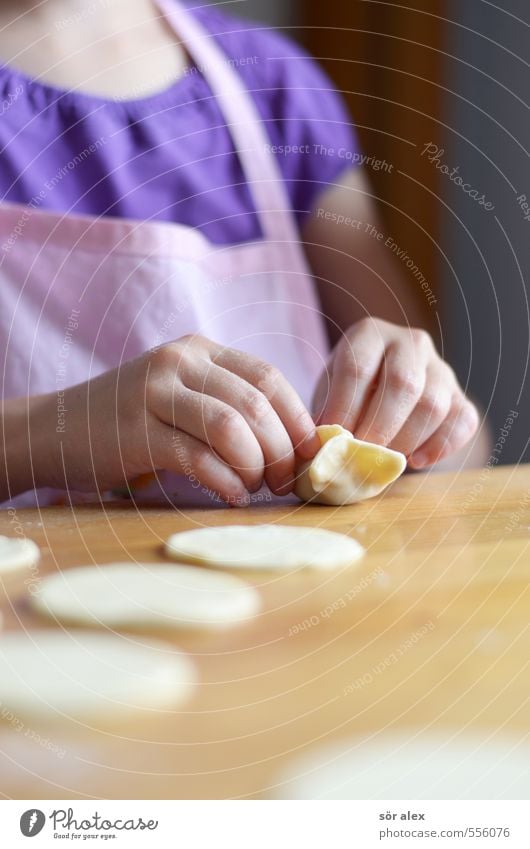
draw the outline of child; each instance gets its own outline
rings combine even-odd
[[[2,343],[2,445],[0,499],[20,504],[50,503],[60,490],[104,493],[156,469],[171,472],[232,504],[246,504],[264,480],[273,493],[284,496],[292,490],[297,458],[312,458],[319,446],[314,422],[340,423],[362,437],[406,452],[411,468],[427,467],[465,445],[477,429],[478,414],[424,330],[410,328],[418,322],[413,298],[381,243],[367,233],[378,222],[369,188],[356,161],[357,144],[343,106],[326,77],[297,46],[269,30],[238,21],[212,8],[185,9],[177,0],[121,0],[77,3],[73,12],[71,0],[1,0],[0,15],[0,83],[4,107],[0,122],[0,336]]]

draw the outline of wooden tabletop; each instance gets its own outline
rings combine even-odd
[[[158,715],[155,721],[128,720],[118,727],[100,730],[73,722],[46,728],[0,721],[0,792],[7,798],[209,798],[278,796],[281,771],[295,757],[317,745],[350,737],[429,729],[447,735],[472,732],[487,738],[501,733],[521,742],[528,734],[530,570],[530,467],[467,471],[458,475],[434,474],[404,476],[387,494],[362,504],[339,508],[292,504],[256,506],[247,510],[178,511],[168,508],[106,505],[1,514],[0,534],[15,535],[17,526],[43,548],[36,580],[60,567],[117,560],[164,561],[161,545],[170,532],[199,525],[275,522],[319,526],[355,536],[368,550],[361,564],[339,572],[245,573],[245,578],[259,587],[264,611],[250,624],[221,632],[157,634],[192,654],[200,679],[193,698],[173,713]],[[3,601],[4,628],[49,627],[28,610],[27,592],[12,585]]]

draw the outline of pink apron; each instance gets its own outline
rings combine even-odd
[[[52,392],[87,380],[149,349],[190,333],[199,333],[225,345],[249,352],[279,367],[307,404],[327,356],[327,341],[314,285],[299,241],[296,224],[277,162],[268,147],[269,140],[252,98],[214,40],[185,9],[172,0],[156,1],[206,79],[219,103],[253,197],[262,232],[262,241],[226,246],[213,245],[199,231],[182,225],[52,213],[22,205],[0,204],[0,230],[5,248],[0,254],[0,338],[3,351],[2,397],[6,398]],[[166,475],[163,492],[157,489],[158,496],[187,502],[190,490],[183,478]],[[9,503],[19,506],[52,503],[58,500],[58,491],[44,490],[23,494]]]

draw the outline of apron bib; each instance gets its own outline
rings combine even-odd
[[[227,246],[213,245],[200,231],[183,225],[53,213],[17,204],[0,204],[0,230],[4,247],[0,257],[0,338],[3,350],[2,397],[8,398],[52,392],[88,380],[151,348],[188,334],[203,334],[220,344],[244,350],[278,366],[308,405],[315,383],[326,362],[328,349],[324,325],[314,285],[299,240],[295,221],[277,161],[269,150],[269,140],[249,92],[211,35],[175,0],[156,0],[159,7],[206,78],[220,106],[253,198],[262,233],[261,241]],[[185,501],[191,490],[183,478],[165,475],[163,487],[149,494]],[[15,506],[56,503],[62,496],[55,490],[40,490],[12,499]]]

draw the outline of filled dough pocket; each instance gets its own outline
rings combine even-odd
[[[356,439],[351,433],[338,425],[325,425],[317,428],[322,444],[321,449],[312,460],[303,464],[298,471],[295,493],[302,500],[331,505],[351,504],[377,495],[400,476],[406,467],[406,457],[401,453],[379,445]]]

